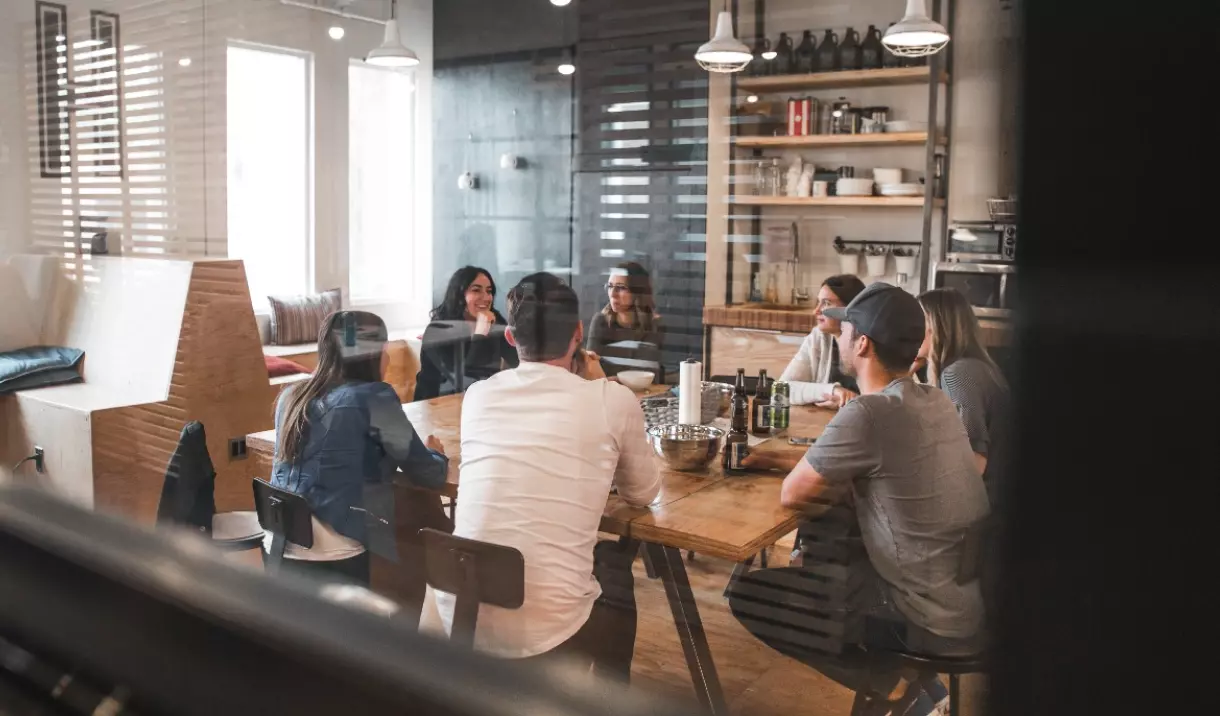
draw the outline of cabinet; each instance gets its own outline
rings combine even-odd
[[[762,369],[766,369],[770,377],[778,378],[798,350],[806,334],[737,327],[711,326],[708,330],[708,354],[703,358],[709,375],[735,375],[737,368],[745,369],[747,375],[754,376]]]

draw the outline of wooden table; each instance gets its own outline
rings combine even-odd
[[[713,714],[728,712],[682,558],[683,549],[742,563],[796,528],[799,514],[780,505],[781,473],[749,473],[739,476],[725,476],[718,462],[702,472],[681,472],[661,466],[662,488],[657,500],[647,508],[630,507],[616,495],[610,495],[601,523],[601,530],[641,544],[652,568],[662,580],[700,702]],[[434,435],[443,442],[450,461],[448,480],[441,493],[455,499],[458,494],[460,467],[460,413],[462,398],[461,394],[403,405],[404,411],[420,435]],[[788,432],[753,449],[760,452],[802,455],[805,449],[788,445],[785,435],[818,436],[834,413],[824,409],[802,406],[793,408]],[[248,451],[262,475],[270,475],[276,435],[273,430],[247,435]]]

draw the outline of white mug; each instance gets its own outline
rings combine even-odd
[[[812,197],[828,197],[828,181],[820,180],[812,182]]]

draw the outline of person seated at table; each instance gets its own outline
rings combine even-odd
[[[779,378],[789,383],[791,403],[798,405],[817,404],[826,407],[839,408],[859,393],[855,379],[841,371],[836,339],[840,331],[840,322],[827,316],[824,311],[828,308],[847,306],[866,286],[854,275],[846,274],[828,277],[819,289],[814,313],[816,324]]]
[[[421,440],[404,413],[394,388],[380,380],[382,355],[387,338],[385,323],[373,313],[341,310],[328,316],[318,336],[318,365],[309,379],[282,392],[275,411],[276,446],[271,485],[304,496],[313,514],[313,547],[287,544],[285,568],[319,577],[367,585],[369,581],[369,549],[395,560],[392,478],[400,467],[411,484],[431,489],[439,488],[446,480],[448,462],[441,442],[431,435]],[[267,533],[264,544],[269,551],[272,537]]]
[[[624,262],[611,270],[606,286],[609,301],[590,321],[586,348],[600,357],[605,373],[612,376],[623,370],[653,370],[660,381],[661,351],[664,334],[660,316],[656,314],[650,278],[646,270],[637,262]]]
[[[941,388],[955,405],[967,432],[977,465],[982,474],[993,508],[997,503],[1000,481],[999,472],[1004,462],[1003,455],[1007,442],[1007,422],[1010,386],[982,343],[978,321],[967,299],[955,289],[933,289],[918,297],[926,317],[927,333],[919,355],[927,360],[930,383]]]
[[[500,371],[504,365],[515,367],[519,361],[516,353],[504,337],[505,319],[493,306],[497,288],[488,270],[473,266],[465,266],[455,272],[448,283],[442,302],[430,312],[431,322],[423,334],[420,359],[421,369],[418,374],[414,400],[423,400],[461,392],[457,373],[460,348],[465,366],[463,384],[484,379]]]
[[[650,505],[660,491],[658,465],[645,436],[644,414],[632,390],[604,378],[595,360],[586,359],[580,351],[583,335],[577,296],[560,278],[541,272],[524,278],[508,295],[509,339],[520,354],[520,365],[470,387],[464,396],[461,417],[461,472],[454,535],[516,548],[525,556],[524,604],[516,611],[482,604],[478,617],[475,647],[495,656],[514,659],[566,657],[593,665],[597,673],[622,682],[628,682],[637,623],[631,568],[635,553],[616,542],[598,542],[597,533],[612,485],[623,502],[636,506]],[[454,598],[438,591],[435,602],[446,631],[452,627]]]
[[[958,583],[966,535],[989,514],[988,498],[965,431],[951,400],[940,390],[917,382],[908,373],[925,335],[923,311],[915,298],[897,287],[878,282],[865,289],[846,308],[826,307],[827,316],[842,323],[838,344],[844,372],[857,378],[862,394],[841,408],[802,459],[782,459],[759,454],[746,459],[748,467],[789,469],[781,488],[782,506],[818,513],[828,504],[850,494],[867,559],[856,559],[849,568],[862,585],[851,599],[847,613],[837,615],[847,626],[850,640],[872,646],[946,656],[976,653],[981,647],[984,609],[979,580]],[[881,680],[863,684],[862,675],[833,662],[830,666],[814,648],[801,645],[811,599],[805,595],[809,566],[755,571],[736,584],[729,600],[734,615],[760,639],[794,657],[805,660],[854,689],[866,688],[885,695],[898,683],[897,674],[883,674]],[[924,714],[945,695],[938,693],[924,701]],[[867,638],[857,630],[865,623],[869,619]],[[780,633],[776,623],[789,625]]]

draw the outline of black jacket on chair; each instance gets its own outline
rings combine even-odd
[[[210,535],[215,511],[214,490],[215,470],[207,449],[204,426],[199,421],[192,421],[183,428],[177,446],[167,468],[157,514],[157,524],[194,525]]]

